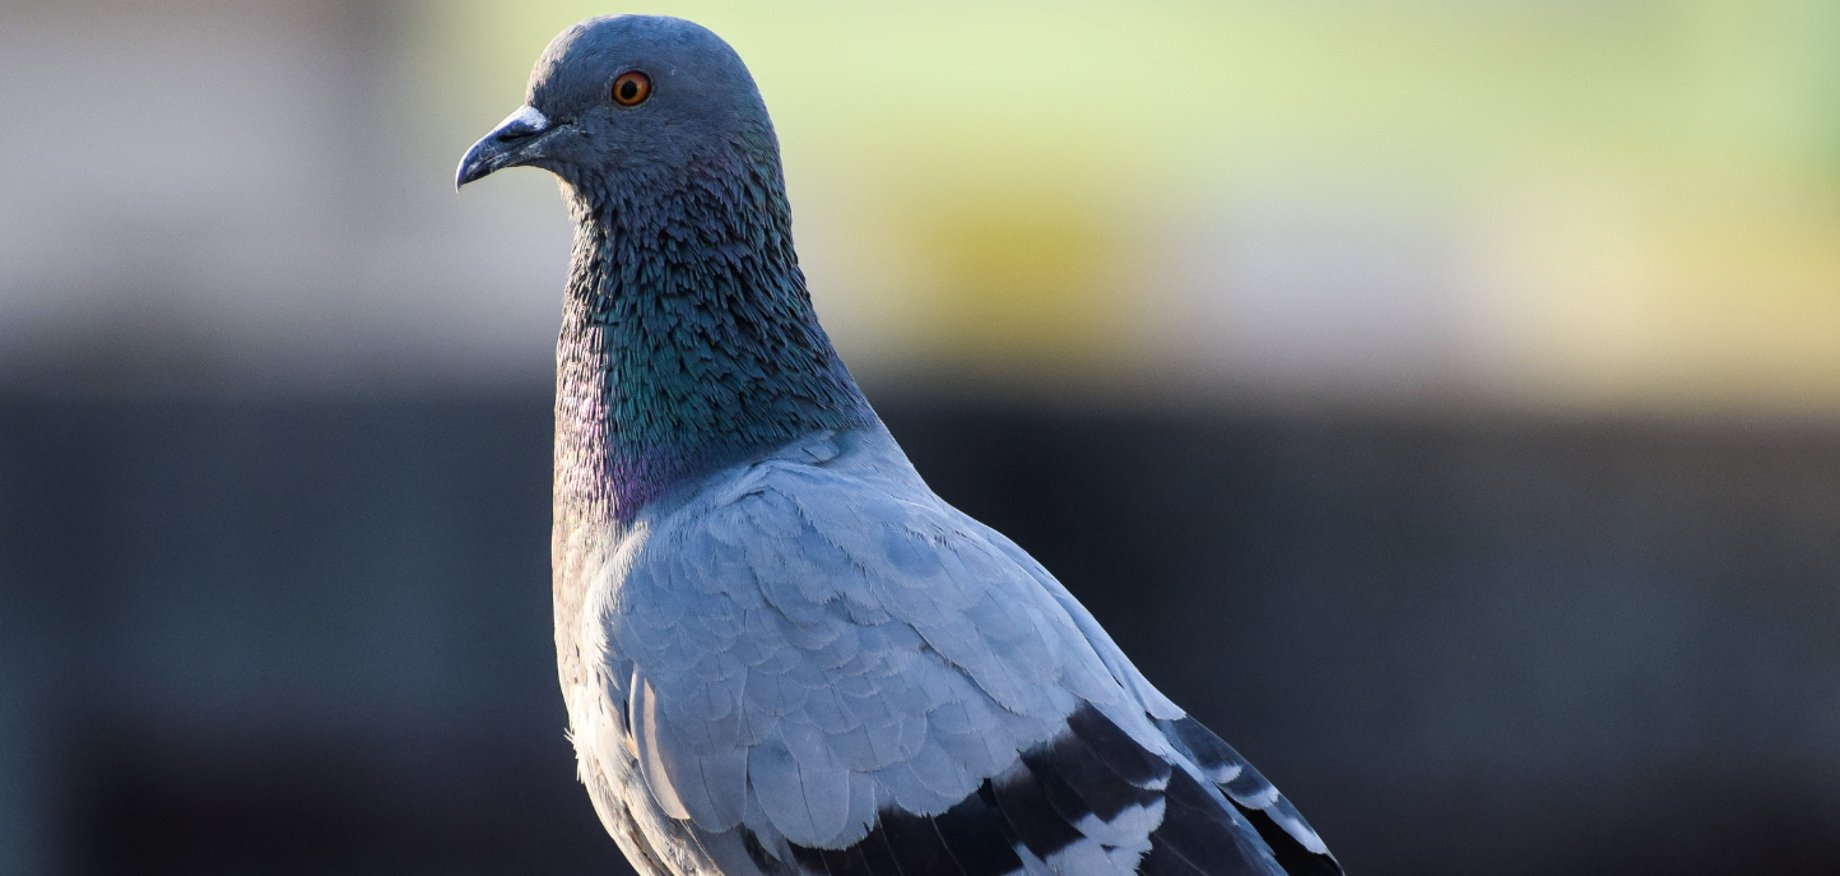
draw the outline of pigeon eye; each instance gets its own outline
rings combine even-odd
[[[651,89],[651,79],[645,74],[638,71],[629,71],[619,75],[613,82],[611,88],[612,99],[619,105],[631,107],[644,102],[649,96]]]

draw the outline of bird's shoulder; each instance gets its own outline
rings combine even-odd
[[[889,622],[927,627],[973,611],[986,601],[1059,609],[1059,602],[1043,584],[1053,580],[1034,560],[996,532],[952,508],[930,490],[883,428],[865,428],[815,433],[763,457],[712,476],[687,497],[639,520],[642,544],[635,553],[615,607],[631,609],[650,601],[708,608],[762,599],[796,627],[831,620],[872,627]],[[1043,617],[1009,618],[1017,628],[1042,628]]]

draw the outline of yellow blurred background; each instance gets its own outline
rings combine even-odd
[[[1119,397],[1168,392],[1373,402],[1450,401],[1545,409],[1831,416],[1840,410],[1840,3],[1817,0],[1566,3],[748,3],[710,1],[651,6],[710,24],[750,63],[779,125],[803,258],[822,314],[850,360],[869,376],[978,381]],[[461,2],[409,4],[43,4],[10,11],[0,43],[7,117],[31,123],[35,145],[5,164],[11,196],[0,211],[0,351],[11,387],[358,389],[441,381],[522,383],[546,371],[568,230],[549,183],[528,170],[454,197],[446,184],[459,151],[518,102],[530,63],[553,34],[601,4]],[[67,340],[113,338],[106,351]]]

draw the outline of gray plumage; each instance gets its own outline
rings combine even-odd
[[[588,20],[556,38],[533,71],[527,102],[461,160],[459,184],[511,165],[541,166],[559,177],[578,225],[559,343],[553,562],[559,672],[583,781],[607,829],[640,871],[655,874],[1340,873],[1321,841],[1285,799],[1235,752],[1154,689],[1075,599],[1022,549],[934,496],[874,414],[816,321],[792,245],[776,139],[754,83],[734,51],[707,30],[679,19],[628,16]]]

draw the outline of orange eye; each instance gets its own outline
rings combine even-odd
[[[645,74],[638,71],[629,71],[619,75],[613,82],[611,88],[612,99],[619,105],[631,107],[642,103],[649,97],[651,89],[651,79]]]

